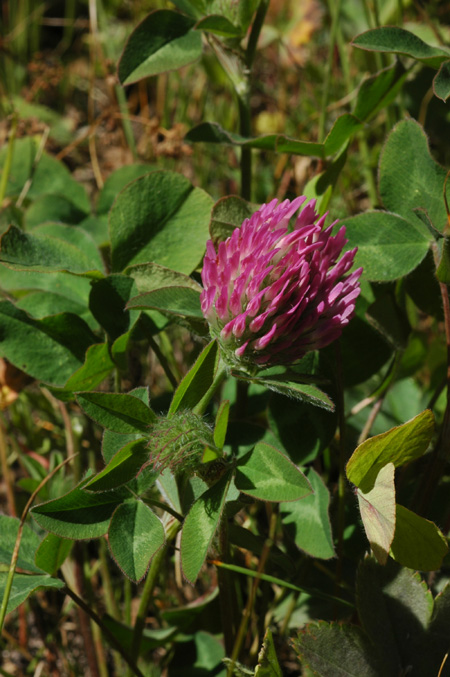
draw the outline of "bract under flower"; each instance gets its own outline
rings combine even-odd
[[[326,214],[318,219],[314,200],[303,206],[292,230],[289,230],[289,220],[307,199],[301,196],[292,201],[286,200],[279,204],[276,199],[264,205],[231,234],[226,241],[220,242],[217,252],[211,240],[207,244],[202,274],[204,289],[201,295],[202,312],[210,325],[212,335],[219,340],[225,359],[231,366],[253,372],[258,368],[291,364],[300,359],[309,351],[324,347],[336,339],[353,316],[356,300],[360,292],[359,281],[362,269],[347,274],[352,267],[356,249],[346,252],[339,258],[346,243],[344,226],[332,235],[336,222],[324,229]]]

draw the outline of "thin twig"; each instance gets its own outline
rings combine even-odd
[[[19,196],[16,205],[19,209],[21,207],[24,201],[26,196],[30,190],[36,169],[44,151],[45,146],[50,132],[50,127],[47,126],[44,131],[41,138],[33,163],[30,176],[25,183]]]
[[[0,610],[0,631],[2,630],[5,618],[14,576],[18,558],[22,535],[25,522],[29,510],[34,500],[42,488],[60,469],[74,458],[73,456],[67,458],[54,468],[55,469],[45,477],[31,495],[24,508],[21,518],[14,548],[9,569],[8,576],[5,586],[2,603]]]
[[[18,116],[15,111],[12,115],[11,128],[9,132],[8,144],[8,148],[2,172],[0,184],[0,209],[2,206],[5,195],[11,167],[13,155],[15,138],[17,129],[18,120]]]
[[[145,677],[144,675],[138,667],[132,657],[127,654],[122,646],[97,613],[86,604],[82,598],[78,596],[75,592],[68,587],[64,587],[62,592],[72,598],[77,605],[100,627],[103,633],[116,651],[118,651],[129,667],[138,677]]]
[[[361,432],[357,442],[358,446],[366,440],[370,433],[372,427],[381,409],[384,400],[384,396],[381,396],[375,403]]]
[[[259,562],[256,576],[253,581],[250,594],[245,607],[234,645],[230,662],[227,669],[227,677],[233,677],[235,664],[239,656],[246,633],[248,625],[254,606],[256,595],[267,560],[274,541],[278,516],[277,512],[273,510],[270,522],[269,530],[269,534],[263,546]]]

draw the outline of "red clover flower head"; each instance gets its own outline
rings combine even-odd
[[[212,336],[218,339],[226,361],[230,366],[253,373],[259,369],[276,365],[289,365],[300,359],[308,352],[326,346],[339,337],[354,314],[355,302],[360,292],[359,281],[362,267],[347,275],[353,265],[356,249],[346,252],[339,258],[346,243],[344,226],[332,235],[336,222],[324,229],[326,214],[319,218],[315,210],[315,199],[304,205],[298,215],[293,229],[289,230],[289,221],[307,198],[303,196],[277,204],[276,199],[262,206],[224,241],[219,243],[217,252],[212,241],[208,240],[202,273],[203,289],[201,296],[202,311],[210,326]]]

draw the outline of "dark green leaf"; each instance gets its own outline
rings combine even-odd
[[[80,484],[65,495],[61,497],[36,506],[31,510],[31,514],[41,527],[63,538],[72,539],[87,539],[98,538],[106,533],[112,515],[116,507],[131,495],[127,489],[98,493],[89,493],[82,490],[91,477],[87,477]]]
[[[193,19],[170,10],[163,9],[152,12],[140,23],[130,36],[120,59],[118,69],[119,78],[122,84],[126,85],[156,74],[180,68],[198,59],[201,55],[202,50],[201,33],[191,30],[195,23]]]
[[[151,559],[154,555],[163,545],[165,541],[164,527],[158,517],[145,504],[138,500],[130,500],[117,507],[112,517],[108,532],[108,543],[112,554],[116,562],[126,576],[136,583],[143,578],[148,568]]]
[[[122,434],[114,432],[111,430],[105,430],[103,434],[102,445],[102,452],[103,458],[106,464],[110,462],[116,453],[125,445],[135,440],[142,438],[142,434],[138,432],[127,434]],[[149,391],[147,387],[139,387],[127,393],[141,400],[146,406],[150,406],[150,402]]]
[[[346,386],[362,383],[371,376],[376,374],[379,370],[391,357],[393,350],[381,336],[365,321],[356,315],[343,332],[340,342],[340,346],[344,379]],[[334,374],[336,354],[335,346],[331,345],[320,352],[320,365],[324,372]]]
[[[384,665],[384,675],[398,674],[408,666],[415,664],[415,653],[424,651],[423,639],[430,620],[433,608],[433,597],[418,574],[405,568],[401,568],[391,560],[384,567],[377,564],[373,558],[365,558],[358,568],[357,585],[358,611],[363,628],[375,645],[379,647]]]
[[[208,32],[228,38],[238,37],[242,35],[241,29],[231,23],[226,17],[218,15],[209,15],[198,21],[195,27],[196,29]]]
[[[322,408],[298,401],[274,394],[270,397],[267,414],[270,427],[283,446],[291,460],[298,465],[303,465],[312,461],[316,458],[319,452],[326,448],[332,439],[336,428],[336,415]],[[299,444],[298,430],[302,430],[302,444]]]
[[[86,322],[90,328],[94,331],[98,328],[98,324],[92,316],[87,306],[81,300],[77,301],[62,294],[54,293],[50,291],[32,291],[19,298],[15,304],[17,308],[24,310],[27,314],[36,319],[42,319],[50,315],[65,313],[71,313],[77,315]]]
[[[366,312],[366,316],[368,320],[386,339],[394,348],[404,350],[407,344],[411,328],[406,314],[398,304],[393,293],[388,292],[377,295],[376,299],[369,307]]]
[[[441,99],[445,102],[450,96],[450,61],[445,61],[447,62],[442,63],[433,81],[433,89],[436,96]]]
[[[183,573],[189,582],[194,583],[203,564],[220,520],[224,507],[231,476],[227,473],[214,485],[210,488],[195,501],[184,521],[181,540],[181,560]]]
[[[105,468],[101,471],[84,486],[84,490],[94,491],[94,492],[114,489],[128,482],[135,477],[149,458],[148,443],[148,439],[142,438],[128,443],[117,452],[109,462]]]
[[[131,266],[125,269],[125,274],[130,276],[135,281],[138,292],[141,294],[163,288],[176,287],[190,288],[199,292],[202,292],[202,287],[197,282],[187,275],[178,272],[151,262]]]
[[[293,642],[295,649],[302,661],[302,665],[306,666],[315,671],[321,677],[371,677],[380,677],[378,661],[374,649],[360,628],[355,626],[332,623],[318,622],[320,623],[309,623]]]
[[[86,218],[86,212],[80,209],[70,201],[67,197],[60,195],[53,195],[47,194],[38,197],[28,208],[24,214],[24,218],[27,230],[33,230],[40,225],[50,221],[73,226],[78,224]]]
[[[157,310],[163,314],[172,315],[203,320],[204,318],[201,308],[199,291],[188,287],[170,286],[141,294],[130,299],[127,305],[127,309],[150,309]]]
[[[34,592],[41,588],[54,588],[58,589],[62,588],[66,585],[62,580],[45,575],[29,575],[16,573],[14,576],[6,613],[9,614],[21,604]],[[0,599],[2,599],[4,594],[6,584],[7,572],[0,572]]]
[[[361,120],[367,120],[374,116],[377,112],[391,103],[400,89],[406,78],[407,72],[400,62],[396,61],[394,65],[387,68],[364,80],[359,88],[355,106],[353,112],[354,116]]]
[[[60,388],[50,386],[49,389],[55,397],[63,401],[69,401],[74,399],[75,392],[92,390],[100,384],[110,373],[115,366],[111,359],[107,344],[96,344],[89,347],[86,353],[84,364],[68,379],[64,386]]]
[[[314,385],[310,384],[294,382],[287,377],[285,378],[282,374],[278,379],[276,376],[266,377],[262,376],[257,378],[245,378],[239,374],[236,374],[237,377],[266,387],[276,392],[287,396],[296,400],[320,407],[330,411],[334,411],[334,405],[329,396]]]
[[[94,278],[103,276],[99,269],[103,266],[98,256],[94,259],[85,253],[85,247],[77,246],[72,243],[66,235],[72,234],[71,231],[81,237],[81,241],[86,240],[90,237],[81,230],[77,231],[74,227],[66,226],[59,224],[53,224],[52,235],[48,235],[37,229],[31,234],[26,233],[12,225],[1,238],[0,262],[14,270],[21,270],[29,272],[42,272],[46,273],[62,271]]]
[[[305,476],[290,460],[274,447],[261,441],[249,452],[239,459],[236,470],[235,483],[238,490],[257,499],[276,502],[293,501],[306,497],[313,491],[312,486]]]
[[[34,165],[40,142],[38,136],[28,136],[28,137],[16,140],[14,144],[13,160],[8,180],[6,196],[19,195],[26,182],[32,178],[30,188],[27,193],[27,199],[32,201],[42,195],[59,195],[70,198],[70,201],[87,215],[90,211],[89,199],[83,186],[72,178],[66,166],[61,162],[44,152],[34,169]],[[1,169],[5,164],[5,159],[8,148],[6,144],[0,151],[0,177]]]
[[[366,279],[373,281],[385,281],[397,279],[409,273],[417,267],[424,258],[429,247],[431,236],[425,229],[419,230],[415,225],[396,214],[379,211],[369,211],[344,220],[348,242],[347,249],[357,246],[358,250],[355,257],[355,266],[363,266]]]
[[[325,140],[323,144],[315,142],[300,141],[278,134],[274,134],[253,138],[247,138],[225,130],[216,123],[203,122],[189,131],[185,138],[187,141],[194,142],[221,143],[291,154],[313,156],[324,158],[337,152],[350,137],[362,126],[361,122],[351,114],[344,114],[337,119]]]
[[[270,628],[266,630],[262,647],[258,655],[258,664],[255,669],[255,677],[283,677],[277,656],[272,635]]]
[[[41,542],[37,534],[26,524],[23,529],[19,552],[19,556],[17,562],[17,567],[31,572],[42,573],[42,568],[35,564],[35,553]],[[10,565],[11,560],[15,545],[20,523],[19,519],[5,515],[0,515],[0,531],[1,535],[0,546],[0,563],[4,565]]]
[[[122,394],[95,392],[77,393],[76,400],[85,413],[99,424],[108,429],[118,433],[127,434],[139,432],[148,433],[150,425],[155,421],[155,415],[149,407],[141,400],[131,394]]]
[[[219,200],[214,206],[211,215],[211,220],[209,228],[211,238],[216,246],[218,242],[222,241],[231,236],[236,227],[240,227],[245,219],[250,218],[252,214],[256,211],[257,207],[237,196],[227,196]]]
[[[107,214],[112,206],[119,192],[133,181],[150,172],[155,170],[155,167],[149,164],[132,164],[123,166],[117,169],[110,174],[105,181],[104,185],[99,194],[96,205],[96,210],[99,215]]]
[[[54,534],[49,533],[41,543],[36,553],[35,559],[36,565],[51,575],[55,575],[69,554],[73,545],[73,541],[60,538]]]
[[[442,231],[448,222],[443,195],[444,183],[446,176],[446,170],[436,162],[430,154],[427,138],[421,126],[415,121],[411,119],[399,122],[393,129],[386,142],[380,158],[379,171],[379,192],[384,205],[387,209],[403,217],[424,232],[423,222],[417,214],[417,209],[422,208],[435,228]],[[450,183],[447,183],[447,196],[450,201]]]
[[[203,255],[208,234],[208,227],[213,200],[202,190],[195,187],[181,174],[167,171],[157,171],[142,177],[127,186],[118,196],[110,212],[110,230],[112,253],[112,267],[115,272],[119,272],[129,265],[151,261],[183,273],[190,274],[200,262]]]
[[[93,283],[89,301],[89,305],[92,313],[99,323],[105,330],[112,341],[128,331],[130,327],[138,320],[139,313],[126,310],[126,305],[130,298],[137,293],[137,288],[132,278],[125,275],[114,274]]]
[[[335,556],[331,526],[328,512],[330,501],[330,495],[328,490],[319,475],[312,469],[308,469],[305,474],[311,485],[313,493],[304,497],[301,501],[285,502],[280,503],[280,512],[282,516],[283,525],[294,540],[297,546],[311,556],[323,559],[329,559]]]
[[[218,449],[222,449],[225,443],[229,415],[230,403],[227,399],[220,404],[216,416],[213,440],[214,438],[214,443]]]
[[[423,62],[432,67],[438,67],[440,63],[448,59],[450,55],[450,51],[444,47],[434,47],[429,45],[412,33],[402,28],[395,26],[383,26],[365,32],[355,38],[352,44],[357,47],[371,51],[398,53],[408,56]]]
[[[173,640],[174,635],[178,632],[177,628],[169,627],[151,629],[146,627],[143,631],[140,647],[139,654],[144,656],[153,650],[158,649]],[[105,625],[119,642],[122,647],[130,654],[133,646],[134,628],[120,622],[105,614],[102,619]],[[108,640],[108,637],[105,633],[105,639]]]
[[[86,324],[78,317],[69,313],[65,313],[40,320],[34,320],[21,310],[8,301],[1,301],[0,306],[0,354],[32,377],[54,385],[63,385],[72,374],[83,365],[86,349],[96,340]]]

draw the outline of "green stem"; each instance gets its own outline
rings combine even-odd
[[[166,532],[166,542],[154,556],[151,562],[149,571],[147,575],[142,593],[134,627],[133,633],[131,654],[138,657],[149,605],[160,570],[170,544],[175,537],[181,525],[179,521],[176,520],[171,523]],[[131,671],[127,674],[131,677]]]
[[[251,134],[251,121],[249,87],[249,78],[250,72],[246,70],[245,77],[245,86],[242,87],[242,91],[237,92],[239,112],[240,128],[240,134],[247,139]],[[251,148],[242,147],[240,161],[241,185],[241,197],[248,201],[251,201],[252,160]]]
[[[28,512],[35,498],[44,485],[54,476],[56,472],[73,459],[73,457],[67,457],[64,461],[54,468],[54,470],[46,476],[31,495],[23,510],[16,539],[3,595],[2,603],[0,609],[0,636],[2,631],[10,596],[18,558],[23,529]]]
[[[3,202],[6,192],[7,184],[11,168],[16,133],[18,120],[18,116],[15,111],[12,116],[11,127],[10,131],[9,136],[8,148],[6,158],[1,177],[0,188],[0,209],[2,206]]]
[[[115,636],[103,622],[96,612],[87,605],[82,598],[77,595],[74,591],[67,587],[62,589],[62,592],[72,598],[75,603],[99,626],[105,636],[114,648],[123,658],[129,666],[130,675],[137,675],[137,677],[145,677],[138,667],[133,659],[127,654],[122,646]]]
[[[257,575],[254,580],[248,600],[243,614],[231,656],[231,660],[227,670],[227,677],[233,677],[235,664],[238,658],[247,632],[248,624],[252,614],[257,592],[266,563],[269,554],[274,541],[278,515],[276,511],[273,511],[271,517],[268,537],[264,544],[258,566]]]
[[[193,412],[201,416],[204,414],[212,398],[226,377],[227,373],[227,369],[225,364],[220,357],[219,362],[214,380],[210,387],[197,405],[193,408]]]
[[[235,88],[238,100],[240,127],[240,134],[245,137],[249,137],[251,133],[250,82],[251,84],[251,71],[255,56],[258,41],[270,2],[270,0],[260,0],[259,4],[251,29],[244,58],[244,63],[242,79]],[[251,201],[252,165],[252,158],[251,149],[242,147],[241,152],[240,167],[241,175],[241,196],[246,200]]]
[[[319,142],[323,142],[325,135],[325,131],[327,108],[328,104],[332,70],[333,66],[335,48],[342,0],[336,0],[333,10],[333,4],[329,0],[328,4],[332,18],[329,49],[323,88],[321,110],[319,121],[319,125],[318,138]]]
[[[326,593],[319,589],[307,587],[298,586],[279,578],[243,567],[236,565],[228,564],[221,561],[214,560],[210,560],[210,563],[215,565],[218,568],[225,568],[237,573],[255,578],[258,578],[271,584],[280,586],[287,589],[306,594],[312,597],[316,597],[328,601],[335,602],[348,607],[354,609],[355,605],[351,602],[342,598]],[[339,587],[343,587],[342,583]]]
[[[153,351],[158,359],[168,379],[174,390],[178,387],[178,383],[177,379],[173,373],[167,360],[165,356],[161,350],[158,344],[151,334],[147,334],[147,338],[150,346]]]
[[[258,8],[253,22],[248,41],[245,56],[245,60],[248,68],[251,69],[254,59],[256,51],[258,39],[270,4],[270,0],[260,0]]]
[[[378,197],[376,183],[373,171],[371,164],[369,147],[365,136],[363,132],[359,132],[357,136],[363,164],[362,168],[366,183],[371,207],[374,208],[378,205]]]
[[[131,614],[132,596],[132,585],[130,579],[126,578],[124,580],[123,592],[124,600],[124,621],[126,625],[131,625],[131,620],[132,612]]]
[[[152,507],[157,507],[169,513],[176,519],[181,522],[184,520],[183,516],[181,515],[168,504],[164,502],[154,499],[150,499],[143,496],[138,497],[146,504]]]
[[[337,530],[337,560],[335,586],[339,587],[342,575],[345,521],[346,481],[345,467],[347,458],[346,457],[345,435],[346,427],[344,405],[344,394],[341,351],[339,341],[335,343],[336,349],[336,368],[337,372],[336,376],[337,386],[337,407],[339,431],[339,467],[338,490],[338,507]]]
[[[229,570],[219,568],[217,573],[218,581],[221,622],[224,640],[225,654],[231,656],[233,649],[235,634],[237,627],[236,598],[230,594],[233,588],[231,574]],[[218,549],[221,560],[225,562],[229,561],[228,525],[226,516],[223,516],[219,528]]]
[[[120,620],[120,613],[115,596],[114,590],[108,565],[107,550],[106,541],[102,538],[100,541],[100,569],[105,593],[104,598],[107,611],[115,620]]]

